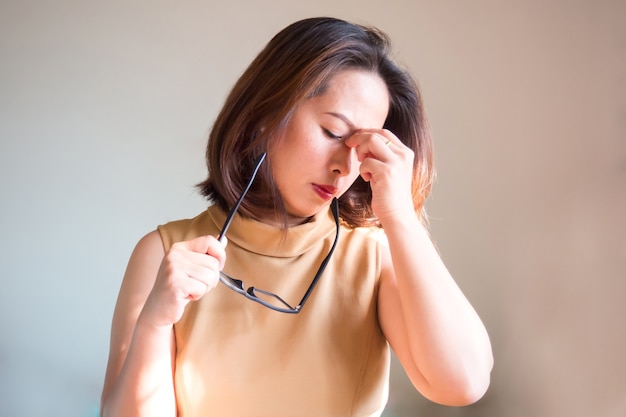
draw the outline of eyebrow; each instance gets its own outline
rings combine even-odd
[[[341,120],[346,124],[353,130],[357,130],[357,128],[351,120],[343,114],[341,113],[331,112],[327,112],[324,114],[330,115],[337,118]]]

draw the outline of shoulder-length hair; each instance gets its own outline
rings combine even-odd
[[[216,120],[210,134],[206,154],[209,177],[198,185],[201,194],[225,211],[232,207],[245,187],[258,156],[275,145],[280,132],[284,129],[297,105],[302,101],[322,94],[332,76],[343,70],[354,69],[369,71],[380,76],[388,88],[390,99],[389,111],[383,127],[394,133],[403,143],[414,151],[413,182],[412,190],[415,209],[422,221],[426,222],[424,203],[430,191],[434,176],[432,146],[419,89],[410,74],[395,63],[390,55],[390,43],[388,37],[378,29],[350,23],[339,19],[322,17],[305,19],[291,24],[276,35],[256,57],[234,86]],[[271,175],[270,162],[266,160],[239,210],[243,216],[257,218],[268,215],[286,220],[286,210]],[[350,227],[381,226],[371,208],[372,193],[369,184],[360,178],[339,198],[340,216]]]

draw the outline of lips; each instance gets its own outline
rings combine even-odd
[[[325,200],[328,200],[332,198],[337,192],[337,187],[330,185],[317,184],[313,184],[313,187],[315,191],[319,196]]]

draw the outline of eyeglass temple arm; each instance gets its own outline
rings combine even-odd
[[[263,152],[258,158],[255,163],[255,167],[248,182],[246,187],[237,201],[229,213],[226,219],[223,227],[217,239],[221,242],[227,231],[233,218],[237,211],[240,205],[251,186],[255,178],[260,167],[266,156],[266,152]]]
[[[334,198],[331,204],[331,211],[333,215],[335,221],[336,227],[336,234],[335,239],[331,248],[327,256],[323,260],[319,270],[301,301],[300,301],[295,309],[297,311],[299,311],[304,303],[305,303],[311,294],[327,265],[334,251],[338,241],[340,228],[339,219],[339,206],[337,198]]]

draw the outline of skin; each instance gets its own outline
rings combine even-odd
[[[366,134],[362,129],[366,127],[373,128],[372,132],[383,125],[388,112],[389,97],[386,86],[380,78],[369,73],[353,70],[342,72],[333,77],[325,94],[313,98],[302,103],[295,111],[282,137],[269,155],[274,179],[286,206],[291,224],[301,223],[319,211],[327,208],[333,196],[339,197],[351,186],[360,173],[359,168],[361,164],[357,156],[356,148],[346,146],[346,139],[356,135],[364,138]]]
[[[299,224],[321,210],[326,210],[332,198],[345,192],[359,175],[371,184],[373,194],[372,207],[384,227],[388,244],[383,250],[378,307],[381,328],[413,384],[425,396],[435,402],[450,405],[465,405],[477,401],[486,391],[493,362],[489,339],[482,322],[449,273],[414,211],[411,190],[413,154],[393,133],[381,128],[387,115],[389,98],[387,88],[378,75],[362,71],[348,70],[334,76],[324,94],[301,103],[279,141],[268,156],[277,186],[288,210],[290,224]],[[110,355],[102,398],[103,416],[175,416],[173,326],[180,318],[186,304],[205,296],[217,285],[219,271],[225,263],[224,245],[210,235],[178,243],[165,254],[158,232],[153,231],[140,240],[131,257],[123,282],[113,319]]]

